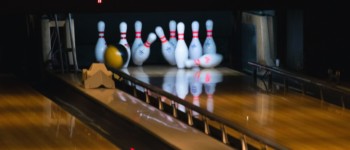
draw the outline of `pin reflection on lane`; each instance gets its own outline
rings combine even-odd
[[[187,85],[189,85],[188,81],[187,70],[185,69],[178,69],[176,75],[176,80],[175,84],[176,88],[176,93],[179,98],[184,99],[185,99],[189,91],[189,86]],[[179,105],[178,109],[183,112],[185,112],[185,107],[183,105]]]
[[[150,80],[148,74],[145,73],[142,67],[135,67],[134,69],[130,70],[130,74],[136,78],[137,79],[145,83],[150,84]],[[145,91],[145,90],[142,86],[136,85],[136,89],[141,91]]]
[[[209,112],[213,112],[214,110],[214,100],[213,96],[215,92],[216,84],[223,81],[223,77],[222,73],[214,69],[205,69],[201,71],[200,79],[201,81],[204,85],[205,92],[207,95],[207,109]]]
[[[204,69],[199,67],[197,67],[190,69],[178,69],[175,67],[166,67],[162,68],[160,67],[156,69],[151,69],[143,67],[129,67],[130,75],[143,82],[149,84],[157,86],[161,88],[165,91],[178,97],[184,100],[192,101],[194,105],[199,107],[206,108],[210,112],[214,112],[214,96],[215,92],[216,84],[223,81],[223,73],[219,70],[215,68],[208,68]],[[185,108],[183,105],[177,104],[177,107],[180,111],[185,112]],[[144,91],[144,88],[140,86],[136,86],[137,90]],[[165,102],[166,98],[162,96],[162,101]],[[197,115],[197,112],[193,112],[194,115]],[[204,86],[204,92],[203,92],[203,84]],[[203,106],[201,106],[201,101],[202,103]]]
[[[177,69],[175,80],[175,95],[182,99],[186,100],[189,92],[191,93],[192,97],[192,103],[200,108],[200,98],[202,93],[203,85],[204,85],[205,92],[207,96],[207,110],[213,113],[214,109],[213,103],[214,104],[213,94],[215,93],[216,84],[223,81],[223,77],[222,73],[217,70],[213,68],[207,69],[194,68],[192,69]],[[173,83],[174,78],[171,78],[171,75],[174,75],[174,70],[169,70],[164,77],[164,81],[167,81],[164,84],[168,85],[168,83]],[[163,86],[163,90],[169,92],[170,88],[169,86]],[[179,104],[179,110],[185,112],[185,107]],[[196,112],[193,113],[196,115]]]
[[[190,84],[190,93],[192,94],[193,100],[192,98],[192,103],[197,106],[200,107],[200,101],[199,96],[201,95],[202,91],[202,84],[200,80],[200,68],[194,68],[191,70],[189,70],[189,74],[190,76],[188,77]],[[196,116],[199,114],[197,112],[193,112],[193,115]]]

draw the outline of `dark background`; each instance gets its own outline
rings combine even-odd
[[[309,3],[298,1],[273,1],[265,0],[231,1],[221,0],[211,1],[207,0],[190,3],[184,0],[180,0],[172,5],[159,1],[144,1],[130,0],[126,1],[108,0],[103,0],[104,4],[97,5],[95,0],[50,0],[16,1],[4,0],[0,6],[1,16],[0,31],[1,35],[0,46],[0,73],[13,73],[29,79],[39,78],[44,66],[42,60],[40,19],[43,14],[65,14],[71,11],[76,24],[76,33],[78,56],[78,60],[84,60],[81,64],[86,66],[91,58],[92,49],[97,39],[97,21],[101,19],[106,20],[106,38],[108,43],[116,43],[120,40],[119,29],[119,23],[125,20],[128,24],[128,43],[132,44],[134,36],[134,21],[139,18],[144,24],[144,29],[142,35],[144,41],[147,37],[148,33],[154,31],[155,25],[161,25],[168,36],[168,23],[170,19],[184,22],[186,26],[186,41],[189,45],[191,37],[190,23],[197,19],[200,23],[200,39],[203,43],[205,36],[205,19],[214,19],[214,30],[213,35],[218,47],[218,52],[224,54],[224,65],[242,71],[242,51],[241,36],[245,30],[240,23],[240,16],[243,11],[258,10],[275,10],[276,18],[276,35],[277,55],[283,64],[291,70],[301,72],[319,78],[327,79],[327,69],[329,68],[341,70],[341,81],[349,82],[350,75],[348,50],[350,50],[349,41],[349,31],[348,14],[344,4],[333,2],[325,2]],[[163,59],[157,59],[159,56],[152,54],[147,64],[165,63]],[[300,57],[301,62],[295,62],[290,56]],[[151,47],[160,47],[159,38]]]

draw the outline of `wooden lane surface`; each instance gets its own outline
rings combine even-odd
[[[101,150],[117,150],[120,149],[111,143],[92,129],[88,127],[73,116],[51,101],[30,87],[18,81],[12,76],[0,76],[0,149],[5,150],[22,150],[33,149],[37,150],[41,149],[50,150]]]
[[[227,68],[222,68],[210,69],[214,72],[221,72],[222,80],[215,84],[204,84],[207,76],[206,74],[198,73],[205,76],[201,87],[199,98],[195,98],[196,93],[191,91],[194,81],[190,77],[194,75],[188,71],[186,76],[180,75],[176,69],[167,67],[151,66],[144,66],[143,69],[130,67],[128,69],[129,74],[141,80],[148,80],[150,84],[160,87],[176,95],[180,92],[179,97],[185,95],[184,99],[198,106],[237,124],[255,133],[270,139],[292,149],[350,149],[350,111],[342,108],[302,94],[293,92],[283,93],[283,89],[271,94],[267,94],[263,91],[255,89],[252,85],[252,77],[243,74]],[[178,85],[179,78],[188,78],[187,87],[188,92],[184,92],[176,88],[184,89],[187,86]],[[259,81],[259,85],[264,85]]]
[[[81,80],[82,75],[78,74],[56,74],[60,78],[82,92],[93,98],[104,105],[109,109],[124,117],[132,122],[137,126],[141,127],[155,136],[158,137],[166,143],[174,147],[174,149],[194,149],[207,150],[216,149],[225,150],[234,149],[211,137],[196,129],[191,127],[184,123],[172,117],[152,106],[147,104],[136,98],[120,90],[116,89],[96,88],[98,89],[87,89],[83,88],[82,79]]]

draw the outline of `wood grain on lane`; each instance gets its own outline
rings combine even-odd
[[[22,83],[14,77],[10,76],[2,76],[0,79],[0,149],[4,149],[9,150],[14,149],[19,150],[23,149],[68,150],[77,150],[82,149],[101,150],[110,149],[108,150],[120,149],[70,114],[54,103],[27,85]]]

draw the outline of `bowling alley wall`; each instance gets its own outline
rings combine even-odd
[[[268,62],[273,63],[279,58],[281,67],[316,77],[327,79],[327,69],[337,70],[341,71],[340,81],[350,81],[349,57],[348,52],[350,48],[349,41],[350,25],[346,20],[348,14],[345,9],[341,10],[330,9],[326,11],[322,9],[272,9],[267,11],[255,10],[233,9],[226,7],[222,11],[218,3],[214,9],[199,11],[175,11],[173,7],[170,12],[165,9],[142,11],[136,11],[130,8],[126,11],[95,12],[87,10],[83,12],[76,11],[71,13],[74,20],[77,57],[79,68],[85,68],[95,61],[94,53],[95,45],[98,39],[97,22],[101,20],[105,21],[105,38],[108,44],[118,44],[120,37],[119,24],[123,21],[128,24],[127,39],[130,46],[133,42],[135,37],[134,22],[139,19],[143,24],[142,31],[142,40],[145,41],[150,32],[155,32],[155,26],[162,26],[166,36],[169,40],[169,20],[185,23],[185,40],[188,46],[192,38],[191,23],[195,20],[199,22],[199,38],[202,44],[206,37],[205,20],[210,19],[214,21],[213,35],[217,48],[217,52],[223,55],[221,66],[226,66],[241,71],[250,71],[247,61],[257,61],[258,33],[257,26],[250,16],[267,16],[271,18],[268,28],[270,49]],[[29,12],[24,13],[20,12],[14,13],[2,13],[0,17],[4,22],[0,24],[0,32],[2,37],[0,41],[0,73],[13,73],[26,76],[37,77],[47,66],[43,60],[42,34],[41,21],[47,15],[53,21],[52,15],[58,14],[58,20],[64,20],[68,13],[57,13],[49,11],[33,13]],[[151,54],[143,65],[168,65],[161,53],[161,43],[159,37],[151,46]],[[64,35],[64,29],[60,29],[62,38]]]

